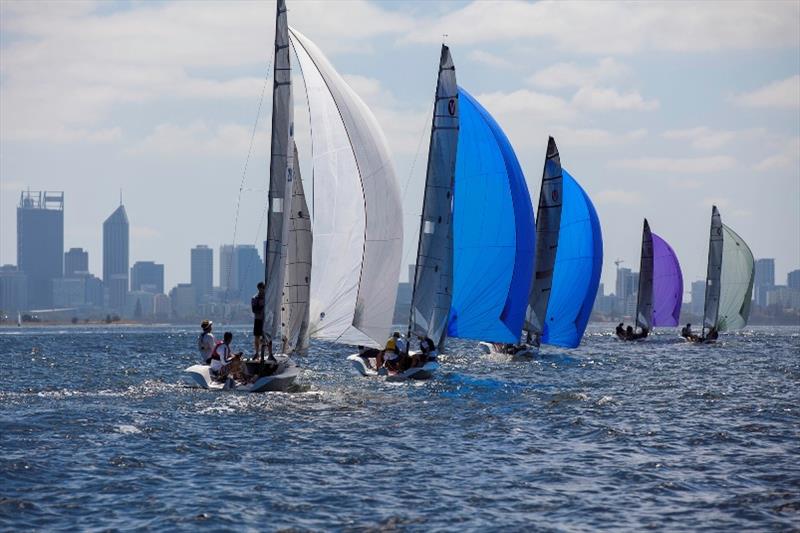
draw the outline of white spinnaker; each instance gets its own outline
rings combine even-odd
[[[720,300],[717,321],[718,331],[726,331],[741,328],[746,325],[749,314],[754,277],[754,259],[751,251],[742,238],[726,225],[722,224],[723,245],[720,290]]]
[[[399,189],[384,135],[374,116],[313,43],[291,27],[290,34],[302,72],[307,92],[314,157],[313,198],[314,259],[311,280],[310,334],[315,337],[350,344],[381,345],[390,332],[394,310],[402,249],[402,233],[403,223]]]
[[[296,145],[293,158],[294,172],[291,207],[288,234],[288,247],[286,271],[283,292],[283,305],[281,309],[282,334],[285,342],[283,353],[287,354],[304,350],[308,347],[309,296],[312,261],[312,232],[310,216],[305,197],[300,171]]]

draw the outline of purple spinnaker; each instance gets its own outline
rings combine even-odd
[[[653,272],[653,326],[678,326],[683,292],[683,278],[679,262],[675,253],[668,243],[652,232],[654,261]]]

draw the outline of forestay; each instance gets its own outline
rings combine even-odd
[[[504,132],[488,112],[464,88],[459,88],[460,123],[459,127],[453,224],[454,242],[454,287],[448,329],[448,336],[496,342],[517,342],[523,323],[532,277],[535,234],[532,205],[523,173],[513,149]]]
[[[648,221],[645,219],[643,225],[642,240],[641,249],[639,279],[637,294],[636,326],[648,330],[652,329],[653,302],[654,298],[653,286],[654,270],[654,263],[653,240]]]
[[[277,5],[274,58],[270,171],[268,198],[268,223],[265,256],[265,277],[266,285],[265,300],[264,333],[271,338],[277,338],[286,266],[289,213],[291,208],[291,187],[294,152],[290,54],[285,0],[279,0]]]
[[[294,29],[289,30],[303,75],[310,114],[313,154],[313,225],[314,233],[310,307],[310,334],[318,338],[350,344],[381,345],[390,330],[393,316],[401,258],[403,222],[399,190],[384,136],[374,116],[313,43]]]
[[[534,266],[535,271],[530,292],[524,329],[539,338],[543,331],[543,325],[551,292],[554,268],[558,247],[560,225],[562,208],[563,186],[562,172],[559,153],[554,138],[549,137],[540,191],[536,222],[536,246]]]
[[[677,256],[669,244],[657,234],[652,233],[654,263],[653,270],[653,301],[652,326],[657,327],[661,326],[668,327],[678,326],[683,294],[683,277]]]
[[[283,353],[287,354],[307,349],[308,339],[309,305],[310,282],[312,263],[312,228],[299,167],[297,152],[295,147],[294,156],[292,198],[291,203],[292,209],[289,223],[287,265],[283,294],[283,305],[281,311],[282,331],[284,339]]]
[[[571,348],[577,347],[585,330],[597,292],[602,266],[603,251],[601,229],[595,209],[588,196],[570,174],[562,167],[563,185],[563,204],[561,216],[558,247],[554,269],[552,288],[547,310],[542,339],[542,343]]]
[[[745,242],[730,228],[722,223],[723,244],[720,300],[717,321],[717,331],[726,331],[741,328],[745,326],[749,317],[754,279],[754,259],[751,251]]]
[[[410,332],[430,337],[438,346],[444,335],[451,304],[453,255],[452,206],[459,122],[458,107],[458,93],[455,70],[448,46],[442,45],[435,97],[428,161],[413,288],[409,327]]]

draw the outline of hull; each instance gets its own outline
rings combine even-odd
[[[512,360],[529,360],[535,357],[539,353],[539,349],[534,346],[526,344],[522,346],[519,350],[514,353],[510,353],[503,351],[499,351],[494,343],[484,342],[483,341],[479,343],[480,349],[486,354],[496,356],[511,357]]]
[[[363,358],[356,354],[348,356],[347,360],[355,371],[362,376],[367,377],[385,377],[386,381],[394,382],[412,380],[421,380],[430,379],[439,367],[439,364],[435,361],[427,361],[423,366],[410,368],[405,371],[392,374],[379,375],[374,368],[367,365]]]
[[[215,380],[211,377],[209,365],[194,365],[189,367],[184,371],[187,373],[186,380],[192,387],[218,391],[229,390],[244,392],[286,392],[294,382],[300,370],[287,355],[279,354],[274,357],[278,360],[278,369],[271,375],[259,377],[255,382],[245,384],[237,383],[231,377],[224,381]],[[258,362],[245,361],[248,370],[255,372],[259,365]]]

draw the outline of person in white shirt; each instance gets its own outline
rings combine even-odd
[[[207,319],[202,321],[201,326],[202,332],[198,339],[198,348],[202,362],[202,364],[210,364],[213,351],[217,343],[212,333],[211,334],[213,322]]]
[[[236,380],[244,381],[244,377],[242,373],[241,360],[242,352],[233,353],[230,346],[233,336],[231,332],[225,332],[223,338],[223,342],[215,347],[211,360],[211,374],[218,378],[222,379],[230,375]]]

